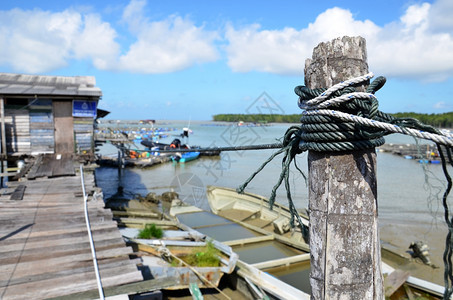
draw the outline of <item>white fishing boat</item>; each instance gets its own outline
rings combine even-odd
[[[128,207],[132,209],[124,210],[114,210],[113,213],[121,227],[120,231],[126,241],[132,245],[141,259],[143,268],[148,269],[152,278],[159,279],[167,279],[172,282],[172,286],[167,286],[164,290],[174,290],[188,289],[193,293],[203,294],[207,293],[222,294],[227,299],[287,299],[291,300],[302,299],[311,299],[308,294],[251,265],[239,260],[238,256],[230,246],[219,242],[194,229],[178,221],[178,216],[202,212],[204,211],[194,206],[188,205],[178,199],[174,199],[168,203],[167,215],[155,210],[155,206],[150,210],[151,203],[145,202],[146,209],[134,209],[139,204],[131,205],[137,201],[133,200]],[[191,266],[181,263],[177,266],[162,257],[169,256],[181,258],[208,243],[210,243],[220,251],[220,267],[205,267]],[[163,237],[144,239],[138,237],[140,230],[147,224],[152,224],[163,230]]]
[[[249,264],[239,259],[237,260],[235,272],[228,276],[236,283],[234,287],[245,292],[249,291],[254,295],[252,299],[274,299],[297,300],[310,300],[310,295],[298,289],[268,273],[262,270],[268,268],[299,263],[307,260],[307,257],[303,257],[299,256],[286,258],[273,261],[263,261],[257,264]],[[170,215],[178,220],[180,216],[189,214],[206,213],[202,210],[194,206],[186,204],[178,200],[173,200],[170,209]],[[263,240],[251,239],[230,241],[222,243],[228,245],[227,248],[231,245],[266,242],[268,239]],[[180,223],[178,225],[187,230],[194,230],[189,227]],[[214,226],[220,225],[216,223]]]
[[[289,209],[282,205],[275,203],[273,211],[269,209],[269,201],[264,197],[250,193],[238,194],[235,189],[221,187],[207,186],[207,195],[209,204],[213,213],[223,217],[264,235],[273,235],[276,240],[287,244],[304,251],[309,252],[309,245],[302,239],[302,235],[300,231],[293,231],[289,230],[289,224],[291,216]],[[414,262],[393,251],[386,247],[381,247],[381,251],[385,257],[382,263],[382,268],[386,278],[385,287],[386,299],[442,299],[443,287],[437,284],[411,276],[409,271],[396,269],[392,266],[410,266],[406,269],[413,270],[418,268],[427,270],[432,267]],[[255,265],[264,270],[275,264],[263,262],[263,263]],[[308,216],[302,212],[301,215],[304,226],[309,226]],[[289,260],[284,263],[291,264]],[[406,260],[402,265],[401,260]]]
[[[148,239],[138,238],[140,230],[135,228],[123,228],[119,230],[127,241],[135,244],[138,250],[152,254],[152,255],[142,255],[143,265],[148,267],[153,277],[157,279],[168,277],[179,279],[177,284],[167,289],[178,289],[189,288],[190,283],[196,283],[199,288],[208,288],[217,287],[221,279],[224,274],[231,274],[234,270],[239,256],[229,247],[215,240],[209,239],[204,235],[194,230],[189,229],[183,230],[180,228],[177,230],[163,230],[163,236],[159,238],[152,238]],[[216,255],[219,260],[219,266],[194,266],[185,262],[184,258],[190,255],[205,255],[205,250],[211,246],[219,251]]]
[[[275,202],[271,211],[268,199],[259,195],[248,193],[239,194],[234,189],[222,187],[207,186],[207,198],[212,212],[223,217],[255,227],[277,235],[279,237],[293,241],[302,245],[304,249],[308,250],[308,230],[309,222],[307,213],[299,210],[300,219],[303,225],[299,227],[299,222],[295,218],[295,226],[291,228],[290,223],[291,217],[291,213],[288,208]]]

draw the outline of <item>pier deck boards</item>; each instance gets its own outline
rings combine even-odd
[[[63,296],[97,289],[96,279],[84,216],[84,203],[81,194],[80,176],[71,176],[9,183],[7,188],[13,191],[20,185],[25,186],[23,200],[11,200],[9,195],[0,195],[0,299],[40,299]],[[143,277],[136,265],[138,261],[130,259],[129,255],[133,252],[132,248],[126,246],[109,209],[104,209],[103,200],[89,200],[88,205],[91,228],[96,250],[102,283],[105,288],[143,281]],[[94,189],[94,175],[85,175],[85,184],[88,192]]]
[[[75,176],[74,165],[72,158],[72,154],[47,154],[45,155],[40,155],[37,159],[34,164],[31,168],[27,176],[28,179],[35,179],[41,177],[49,177],[47,178],[62,176]]]

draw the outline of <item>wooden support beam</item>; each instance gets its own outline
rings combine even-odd
[[[135,218],[155,218],[159,217],[159,214],[155,212],[141,211],[143,210],[138,211],[128,210],[123,211],[121,210],[111,210],[114,217],[118,217]]]
[[[309,253],[305,253],[303,254],[272,260],[266,261],[258,263],[252,264],[252,266],[261,270],[266,269],[274,268],[284,266],[288,266],[292,264],[304,262],[310,260],[310,255]]]
[[[262,235],[270,235],[274,236],[274,239],[289,246],[293,247],[300,250],[308,252],[310,251],[309,246],[310,245],[304,244],[302,244],[302,241],[296,241],[296,242],[290,238],[277,234],[271,232],[256,226],[248,224],[248,223],[237,221],[233,219],[229,219],[228,217],[224,216],[224,218],[228,219],[237,224],[241,225],[241,226],[256,232]]]
[[[1,174],[0,172],[0,177],[8,177],[17,175],[17,173],[15,172],[2,172]]]
[[[390,297],[394,293],[405,283],[409,276],[409,272],[400,270],[395,270],[389,275],[387,277],[384,282],[384,285],[385,297]]]
[[[312,291],[312,299],[383,299],[383,289],[378,231],[377,209],[376,156],[374,148],[365,150],[344,152],[321,152],[309,151],[308,157],[309,179],[310,240],[311,262],[310,282]],[[366,42],[362,37],[343,37],[318,45],[313,51],[313,57],[305,62],[305,85],[309,88],[326,88],[343,81],[368,73]]]
[[[271,241],[275,239],[274,235],[268,234],[270,235],[266,235],[248,238],[240,239],[235,240],[227,241],[222,242],[222,243],[231,247],[236,246],[242,246],[247,244],[263,242],[267,241]]]

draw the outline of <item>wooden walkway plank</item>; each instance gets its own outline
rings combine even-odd
[[[28,243],[32,244],[38,242],[48,242],[53,240],[68,239],[87,238],[87,231],[82,228],[78,227],[70,231],[61,233],[61,230],[50,232],[42,231],[44,232],[32,232],[19,236],[13,236],[9,238],[2,240],[2,243],[0,245],[0,250],[9,245]],[[106,228],[96,228],[92,230],[93,239],[95,242],[113,238],[121,239],[121,234],[119,233],[117,228],[108,227]]]
[[[64,224],[61,226],[56,227],[55,224],[37,224],[31,220],[29,222],[19,223],[15,222],[11,224],[0,222],[0,226],[4,227],[0,231],[0,240],[6,239],[9,235],[17,233],[17,237],[28,237],[28,233],[23,231],[29,226],[32,227],[32,232],[31,230],[30,236],[37,236],[48,235],[48,232],[71,232],[76,229],[77,231],[85,229],[86,231],[86,225],[83,223],[77,223],[68,225]],[[96,226],[92,226],[92,232],[101,229],[108,228],[112,228],[117,225],[115,223],[107,222],[105,218],[103,222],[98,222],[94,224]]]
[[[4,244],[17,243],[24,243],[26,238],[31,242],[38,240],[44,240],[61,238],[63,236],[75,236],[73,237],[82,236],[87,236],[86,227],[78,226],[73,226],[75,227],[64,229],[59,228],[51,230],[41,231],[34,230],[30,232],[24,227],[14,231],[15,232],[10,232],[0,231],[0,240],[2,241],[2,245]],[[121,236],[115,223],[106,223],[104,224],[100,224],[95,228],[92,229],[92,234],[96,242],[96,236],[101,235],[108,234],[111,232],[118,233],[119,236]],[[2,236],[10,235],[1,240],[1,236]],[[15,241],[16,239],[21,241]]]
[[[6,278],[12,278],[16,276],[22,277],[24,273],[26,275],[38,274],[63,270],[67,268],[71,268],[79,262],[87,261],[91,261],[92,259],[91,251],[81,254],[58,257],[54,257],[22,262],[19,256],[17,262],[10,264],[0,266],[0,280],[4,280]],[[113,257],[124,257],[125,259],[129,259],[129,255],[133,253],[132,249],[128,247],[121,247],[123,248],[108,249],[100,251],[96,251],[97,257],[99,261]]]
[[[19,185],[12,194],[10,198],[10,200],[22,200],[24,195],[26,186],[24,185]]]
[[[40,165],[43,158],[43,157],[44,156],[40,155],[36,158],[36,160],[30,170],[27,176],[27,178],[31,179],[35,178],[35,175]]]
[[[44,280],[29,283],[14,285],[6,290],[3,299],[45,299],[45,298],[61,296],[78,292],[91,290],[97,288],[94,272],[92,273],[83,273]],[[104,278],[100,277],[104,287],[114,286],[119,283],[128,283],[143,280],[140,272],[128,273],[123,272],[122,266],[117,270],[119,275],[111,276]],[[35,291],[41,291],[37,294]],[[0,294],[2,291],[0,288]]]
[[[2,246],[0,248],[0,262],[9,257],[17,257],[17,253],[21,251],[22,260],[29,255],[35,256],[40,255],[41,258],[61,256],[60,253],[70,252],[75,253],[76,251],[81,249],[86,251],[90,250],[89,239],[86,237],[81,237],[77,238],[63,239],[40,241],[26,244],[26,247],[19,243]],[[95,246],[96,250],[108,249],[107,247],[113,248],[126,246],[124,241],[123,241],[117,236],[113,237],[104,237],[95,242]],[[66,254],[70,256],[70,253]]]
[[[73,158],[71,154],[61,154],[61,159],[56,162],[53,166],[52,171],[52,177],[63,176],[74,176],[75,174],[75,170],[74,165]]]
[[[50,297],[57,297],[97,289],[92,258],[84,216],[84,202],[81,196],[80,176],[72,176],[24,181],[19,184],[11,183],[10,189],[21,185],[26,186],[22,201],[15,201],[0,195],[0,299],[42,299]],[[127,247],[118,229],[112,213],[109,209],[105,209],[103,201],[88,201],[88,210],[102,281],[105,287],[143,281],[143,277],[136,265],[141,260],[131,259],[133,253],[132,247]],[[85,178],[87,190],[92,192],[96,189],[94,185],[94,176],[90,175]],[[43,174],[49,167],[42,167],[36,174]],[[54,161],[53,166],[59,169],[66,169],[63,165],[58,166]]]
[[[87,262],[74,268],[61,271],[57,272],[35,275],[21,277],[9,281],[9,285],[15,285],[22,284],[34,281],[40,281],[63,276],[69,276],[75,274],[85,273],[90,272],[94,272],[94,268],[92,263]],[[135,259],[130,261],[124,261],[126,260],[115,258],[117,259],[110,259],[102,264],[100,268],[104,273],[109,272],[109,268],[110,269],[121,267],[125,267],[129,269],[134,272],[135,270],[130,268],[131,267],[130,262],[137,264],[141,263],[141,259]],[[0,286],[4,285],[4,283],[0,281]]]
[[[120,286],[108,287],[104,288],[104,292],[106,297],[125,294],[143,293],[163,289],[174,286],[178,284],[178,279],[171,277],[165,277],[161,278],[126,284]],[[91,299],[95,299],[99,297],[98,291],[97,289],[93,289],[88,291],[75,293],[70,295],[65,296],[56,298],[50,298],[56,300],[68,300]]]

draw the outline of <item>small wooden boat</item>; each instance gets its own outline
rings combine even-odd
[[[232,251],[231,247],[224,245],[217,241],[208,238],[202,234],[194,230],[164,230],[164,234],[162,238],[158,239],[142,239],[136,238],[140,229],[130,228],[123,228],[119,230],[123,236],[128,241],[135,244],[138,250],[153,254],[153,256],[148,255],[142,256],[143,264],[149,267],[152,276],[157,279],[159,278],[170,277],[179,279],[178,283],[168,289],[176,289],[189,288],[189,284],[196,282],[199,287],[206,287],[208,288],[217,287],[223,275],[232,273],[238,259],[238,255]],[[195,252],[204,254],[201,249],[205,249],[209,243],[219,251],[220,266],[192,266],[184,262],[183,258]]]
[[[239,256],[229,247],[191,228],[172,220],[158,209],[155,203],[141,202],[130,200],[128,204],[128,208],[146,206],[148,211],[133,210],[123,211],[116,211],[114,214],[121,225],[120,232],[125,240],[142,253],[141,257],[143,265],[148,268],[153,278],[170,278],[176,282],[170,289],[188,289],[190,284],[196,283],[199,288],[216,288],[224,274],[231,274],[234,270]],[[208,247],[213,250],[212,254],[219,260],[207,266],[204,261],[202,266],[192,265],[185,261],[185,257],[194,256],[205,255]],[[153,232],[159,231],[162,235],[161,237],[139,238],[139,232],[148,226],[154,227]],[[180,207],[173,202],[171,206]]]
[[[249,264],[239,259],[237,261],[235,271],[228,275],[233,282],[238,282],[235,288],[240,289],[245,289],[253,293],[253,299],[275,299],[298,300],[310,300],[310,295],[284,282],[272,275],[262,270],[282,266],[288,266],[292,264],[296,264],[309,259],[309,254],[303,254],[292,257],[287,257],[270,261],[262,261],[256,264]],[[206,213],[211,214],[210,212],[206,212],[197,207],[185,203],[177,199],[172,201],[169,211],[169,215],[179,221],[179,217],[191,214]],[[223,244],[233,247],[234,245],[255,244],[262,242],[266,243],[270,238],[262,239],[249,238],[244,240],[243,239],[223,242]],[[205,226],[210,227],[220,226],[223,224],[214,224]],[[178,224],[184,228],[192,229],[181,223]]]
[[[250,229],[265,235],[271,233],[274,235],[276,240],[304,251],[309,252],[309,247],[304,240],[300,238],[302,235],[300,231],[289,232],[289,224],[290,214],[289,209],[282,205],[274,204],[274,209],[270,211],[268,200],[264,197],[254,194],[249,193],[239,194],[233,189],[221,187],[207,186],[207,195],[209,204],[213,213],[235,222]],[[409,299],[414,295],[426,297],[421,299],[442,299],[443,287],[425,280],[420,279],[409,275],[409,273],[403,270],[395,270],[391,265],[402,267],[404,264],[394,262],[389,257],[398,257],[399,260],[406,260],[405,265],[412,264],[407,269],[412,270],[415,268],[428,269],[432,267],[412,262],[386,247],[381,247],[381,252],[386,259],[383,258],[382,266],[383,272],[390,278],[386,280],[386,299],[408,299],[406,296],[410,294]],[[310,225],[307,214],[301,214],[304,226]],[[400,275],[405,273],[405,277]]]
[[[310,300],[309,295],[267,273],[260,270],[253,266],[239,260],[236,253],[227,244],[214,241],[203,234],[179,222],[177,217],[183,215],[202,212],[202,210],[194,206],[188,205],[178,199],[174,199],[167,204],[171,205],[166,210],[170,215],[165,214],[141,201],[131,200],[128,206],[128,210],[114,210],[113,214],[121,226],[120,230],[126,241],[132,244],[142,262],[142,269],[148,269],[154,278],[166,279],[173,284],[164,286],[163,290],[187,289],[191,291],[198,289],[198,294],[205,293],[211,294],[216,298],[214,289],[226,299],[265,299]],[[196,268],[185,266],[175,267],[161,258],[162,255],[168,255],[167,248],[172,254],[180,257],[194,248],[205,244],[210,241],[214,242],[215,247],[221,250],[222,254],[221,266],[217,268]],[[145,240],[136,238],[139,229],[145,224],[153,223],[160,228],[164,229],[164,234],[162,238]],[[221,285],[214,287],[219,281],[220,277],[224,278]],[[178,299],[176,295],[172,293],[173,299]],[[119,209],[124,206],[114,206]]]
[[[298,226],[297,220],[295,220],[295,228],[290,227],[291,214],[290,209],[275,202],[272,211],[269,207],[269,201],[264,197],[250,193],[239,194],[233,189],[221,187],[207,186],[207,196],[210,208],[213,212],[223,217],[251,225],[276,234],[283,237],[288,238],[304,245],[308,242],[308,228],[309,224],[308,215],[304,212],[298,212],[301,217],[302,226]]]

